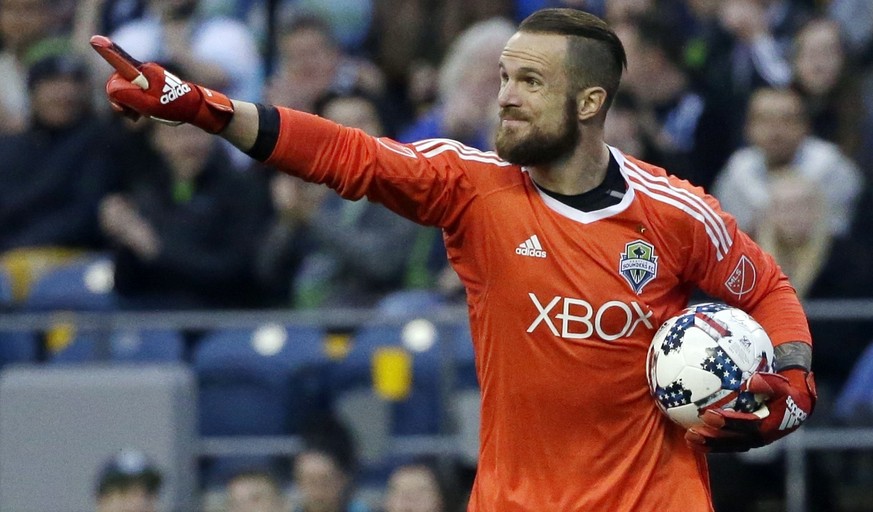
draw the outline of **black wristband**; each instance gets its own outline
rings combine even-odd
[[[256,106],[259,116],[259,124],[257,138],[252,148],[245,153],[254,159],[262,162],[269,158],[275,148],[278,141],[280,122],[280,118],[278,109],[270,105],[265,105],[258,103]]]
[[[790,368],[802,368],[807,371],[811,369],[812,355],[812,347],[807,343],[796,341],[779,344],[781,345],[774,347],[774,358],[773,365],[774,369],[777,373]]]

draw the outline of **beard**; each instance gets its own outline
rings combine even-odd
[[[501,125],[496,133],[495,146],[498,155],[503,159],[511,163],[521,166],[528,166],[547,165],[567,156],[574,151],[579,139],[580,131],[576,118],[578,103],[575,96],[568,96],[565,101],[563,116],[559,130],[553,133],[546,132],[531,123],[531,132],[525,136],[515,136],[507,129]],[[512,111],[505,108],[501,113],[501,117]],[[509,119],[519,119],[519,117],[508,116]],[[524,117],[522,120],[531,121]]]

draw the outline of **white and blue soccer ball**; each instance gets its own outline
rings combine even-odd
[[[756,412],[763,404],[762,397],[740,389],[743,383],[758,371],[772,372],[773,350],[771,340],[762,327],[751,316],[739,309],[719,303],[704,303],[687,308],[664,323],[654,335],[647,357],[647,375],[650,390],[658,406],[671,420],[687,428],[702,424],[699,415],[711,408],[731,409],[743,412]]]

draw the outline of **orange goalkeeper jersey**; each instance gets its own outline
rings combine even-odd
[[[659,412],[646,386],[645,363],[647,348],[657,326],[686,305],[695,286],[751,313],[765,328],[775,343],[810,340],[805,316],[790,284],[774,262],[701,190],[610,147],[628,188],[618,204],[593,212],[578,211],[541,192],[523,169],[500,160],[494,153],[482,152],[442,138],[405,145],[386,139],[377,139],[306,114],[280,108],[279,141],[267,163],[302,178],[327,184],[348,199],[366,197],[418,222],[443,228],[449,260],[465,285],[482,399],[479,464],[469,507],[470,512],[557,511],[695,512],[712,510],[705,458],[685,447],[683,430]]]

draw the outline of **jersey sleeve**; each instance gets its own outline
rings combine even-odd
[[[402,144],[387,138],[374,138],[357,129],[347,128],[316,116],[279,107],[280,123],[278,141],[266,164],[307,181],[324,184],[333,189],[346,199],[355,200],[365,197],[372,201],[381,203],[391,210],[418,223],[446,228],[456,222],[466,207],[470,206],[477,192],[467,175],[477,163],[457,158],[459,151],[444,151],[437,154],[421,150],[422,144]]]
[[[812,344],[806,316],[794,289],[774,258],[753,241],[750,236],[738,228],[734,217],[724,212],[715,198],[704,194],[701,199],[707,204],[708,222],[694,222],[692,253],[690,260],[691,278],[701,290],[747,312],[763,326],[775,346],[786,342],[799,341]]]

